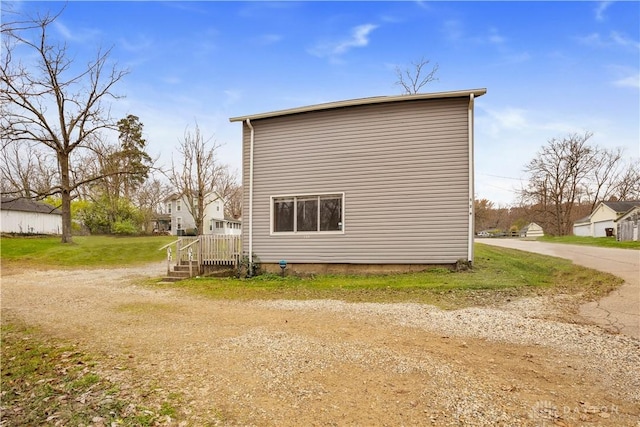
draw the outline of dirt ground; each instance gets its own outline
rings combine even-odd
[[[334,301],[229,302],[208,300],[177,291],[159,290],[135,284],[139,278],[162,275],[162,264],[142,268],[76,271],[2,271],[2,321],[19,320],[38,327],[52,337],[63,339],[98,357],[100,372],[131,395],[143,399],[177,398],[181,405],[178,417],[165,419],[167,425],[343,426],[480,425],[640,426],[640,341],[587,324],[559,322],[543,299],[518,300],[507,306],[449,311],[413,304],[350,304]]]

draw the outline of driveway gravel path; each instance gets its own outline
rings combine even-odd
[[[628,335],[640,339],[640,251],[627,249],[607,248],[579,245],[560,244],[526,240],[512,239],[496,239],[487,238],[476,240],[480,243],[516,249],[564,258],[571,260],[577,264],[616,275],[625,280],[623,285],[601,300],[584,304],[580,309],[580,315],[597,324]]]
[[[4,272],[2,276],[2,322],[19,321],[36,326],[46,335],[69,342],[99,358],[94,370],[119,385],[122,391],[143,400],[146,406],[157,409],[164,399],[180,399],[180,408],[173,418],[165,417],[164,425],[325,426],[329,425],[370,426],[428,425],[447,426],[516,426],[571,425],[638,426],[640,421],[640,340],[593,325],[562,322],[549,313],[549,301],[542,297],[520,299],[504,306],[445,311],[423,304],[347,303],[333,300],[236,302],[211,300],[183,293],[139,285],[140,279],[161,276],[165,266],[158,264],[139,268],[97,270]]]

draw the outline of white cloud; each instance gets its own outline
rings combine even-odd
[[[310,53],[320,57],[324,57],[326,56],[333,57],[345,54],[347,52],[353,48],[366,47],[369,43],[369,35],[379,26],[372,24],[363,24],[353,28],[349,37],[337,41],[331,42],[320,43],[310,50]]]
[[[623,34],[613,31],[612,30],[608,36],[603,36],[599,33],[593,33],[582,37],[578,37],[578,40],[582,43],[589,46],[601,48],[605,48],[614,46],[627,47],[640,50],[640,42],[632,39]]]
[[[500,134],[503,130],[522,130],[529,127],[529,123],[526,117],[527,113],[524,109],[509,107],[507,107],[500,110],[490,109],[483,109],[486,114],[491,118],[488,131],[493,136]]]
[[[613,82],[614,86],[625,87],[629,87],[633,88],[640,89],[640,73],[637,73],[637,74],[621,78]]]
[[[501,36],[496,28],[490,28],[489,33],[487,37],[487,41],[492,44],[502,44],[506,42],[506,39],[502,36]]]
[[[62,22],[59,19],[53,22],[54,27],[59,34],[66,40],[76,42],[87,42],[92,40],[96,38],[100,31],[95,30],[83,29],[76,29],[72,30]]]
[[[619,32],[612,31],[610,35],[611,40],[616,44],[624,47],[628,46],[636,49],[640,49],[640,42],[629,38],[624,35],[617,33]]]
[[[131,40],[123,38],[120,39],[120,44],[123,49],[127,51],[132,52],[139,53],[137,52],[145,51],[152,47],[153,43],[152,40],[145,36],[141,36],[136,40]]]
[[[595,11],[595,17],[597,21],[603,21],[605,18],[605,12],[608,8],[613,2],[609,1],[602,1],[597,4]]]

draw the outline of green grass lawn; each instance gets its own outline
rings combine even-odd
[[[171,284],[156,284],[152,286],[178,288],[216,299],[250,300],[255,299],[335,299],[354,302],[413,302],[434,304],[444,308],[451,308],[499,302],[520,296],[538,294],[547,292],[580,293],[588,300],[608,293],[621,283],[621,279],[614,276],[577,266],[567,260],[486,245],[477,244],[474,270],[463,272],[454,272],[440,267],[428,272],[387,275],[361,276],[330,275],[306,277],[263,275],[248,279],[226,278],[196,278]]]
[[[249,279],[225,278],[196,278],[172,284],[159,284],[156,280],[145,282],[150,286],[182,289],[212,298],[245,300],[258,299],[336,299],[347,301],[388,302],[417,302],[433,304],[448,308],[482,304],[486,302],[505,300],[519,296],[551,292],[579,293],[590,299],[605,294],[620,284],[621,280],[611,275],[573,265],[570,261],[541,255],[480,244],[476,244],[476,257],[473,270],[463,272],[453,272],[444,268],[437,268],[427,272],[387,275],[330,275],[307,277],[263,275]],[[2,268],[14,266],[21,268],[88,268],[125,266],[164,260],[166,253],[157,249],[176,238],[171,236],[127,237],[87,236],[74,238],[74,244],[61,244],[56,237],[29,238],[23,237],[3,237],[0,243]]]
[[[596,237],[564,236],[545,236],[538,239],[545,242],[584,245],[615,248],[632,249],[640,250],[640,241],[618,241],[613,237]]]
[[[9,237],[3,236],[0,242],[0,255],[4,267],[17,264],[39,268],[84,268],[120,266],[132,265],[156,261],[160,261],[165,258],[166,252],[157,250],[162,246],[174,240],[174,236],[119,237],[105,236],[75,236],[72,244],[62,244],[59,237]]]

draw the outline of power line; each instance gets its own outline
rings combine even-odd
[[[489,174],[483,173],[478,173],[481,175],[498,178],[514,180],[521,181],[524,179],[522,178],[517,178],[501,176]]]

